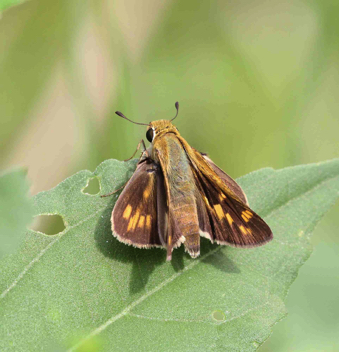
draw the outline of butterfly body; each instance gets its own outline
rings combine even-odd
[[[152,145],[143,151],[135,172],[121,194],[113,210],[111,220],[113,233],[120,241],[140,248],[163,247],[167,249],[167,260],[171,259],[173,249],[184,243],[185,249],[194,259],[200,254],[200,236],[206,237],[214,242],[240,247],[251,247],[261,245],[272,239],[272,233],[267,224],[255,213],[249,208],[245,194],[237,183],[220,169],[205,155],[192,148],[180,134],[176,127],[168,120],[160,120],[149,123],[146,136]]]
[[[200,244],[199,225],[197,209],[197,193],[195,184],[191,181],[195,179],[194,178],[189,159],[178,137],[180,133],[174,128],[166,130],[169,131],[158,135],[156,133],[153,142],[152,157],[159,162],[164,177],[167,200],[168,214],[172,227],[176,230],[168,234],[167,239],[170,244],[180,242],[184,242],[186,249],[192,257],[198,256],[200,252]],[[157,126],[157,121],[153,124]],[[169,121],[166,122],[172,125]]]

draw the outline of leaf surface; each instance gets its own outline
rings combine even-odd
[[[99,165],[95,172],[81,171],[66,180],[50,191],[40,193],[34,198],[36,214],[58,214],[63,217],[66,228],[62,233],[50,237],[30,230],[20,251],[1,263],[1,321],[0,350],[22,351],[54,348],[83,351],[226,351],[255,351],[271,333],[272,326],[286,314],[284,298],[300,267],[311,254],[310,236],[317,222],[338,198],[339,188],[339,160],[275,170],[267,168],[248,174],[238,180],[247,194],[251,207],[266,219],[274,232],[274,240],[261,248],[239,249],[214,245],[203,239],[201,255],[198,259],[192,259],[185,254],[182,248],[175,250],[171,264],[165,261],[166,253],[161,249],[136,249],[119,242],[111,235],[109,217],[118,195],[106,198],[86,194],[82,191],[92,177],[98,177],[103,195],[122,186],[133,173],[136,161],[125,163],[110,159]]]
[[[14,171],[6,173],[0,176],[0,258],[13,251],[19,246],[19,242],[23,239],[26,230],[26,226],[32,221],[33,209],[30,201],[27,195],[29,188],[26,178],[26,171],[19,169]]]

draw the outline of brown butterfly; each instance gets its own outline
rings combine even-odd
[[[141,248],[162,247],[167,248],[167,260],[171,260],[173,249],[184,243],[185,250],[194,258],[200,255],[200,236],[208,238],[211,242],[238,247],[253,247],[262,245],[271,240],[273,235],[269,227],[262,218],[249,208],[246,196],[240,186],[209,159],[207,155],[199,152],[190,146],[171,122],[178,116],[179,104],[175,103],[177,112],[173,120],[163,120],[153,121],[148,124],[136,123],[147,126],[146,138],[152,144],[146,149],[144,141],[140,142],[136,151],[143,145],[144,149],[137,165],[136,170],[119,197],[113,210],[111,220],[113,235],[121,242]],[[122,113],[117,111],[116,114],[134,123],[125,117]]]

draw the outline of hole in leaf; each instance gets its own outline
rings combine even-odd
[[[54,235],[59,233],[65,230],[65,225],[63,220],[61,216],[59,215],[41,215],[36,217],[35,218],[33,224],[31,227],[32,230],[37,231],[43,233],[47,235]]]
[[[99,193],[100,191],[100,184],[97,177],[94,177],[89,180],[88,184],[82,191],[83,193],[91,195],[95,195]]]
[[[212,317],[215,321],[221,323],[219,322],[224,322],[226,320],[226,316],[224,312],[220,310],[216,310],[212,312]]]

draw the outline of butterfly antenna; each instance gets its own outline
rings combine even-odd
[[[119,111],[114,112],[119,116],[135,124],[141,125],[145,125],[148,126],[148,124],[135,122],[129,119],[125,116]]]
[[[178,116],[179,108],[179,104],[177,101],[175,104],[175,107],[177,111],[175,117],[170,120],[171,121],[172,121]]]

